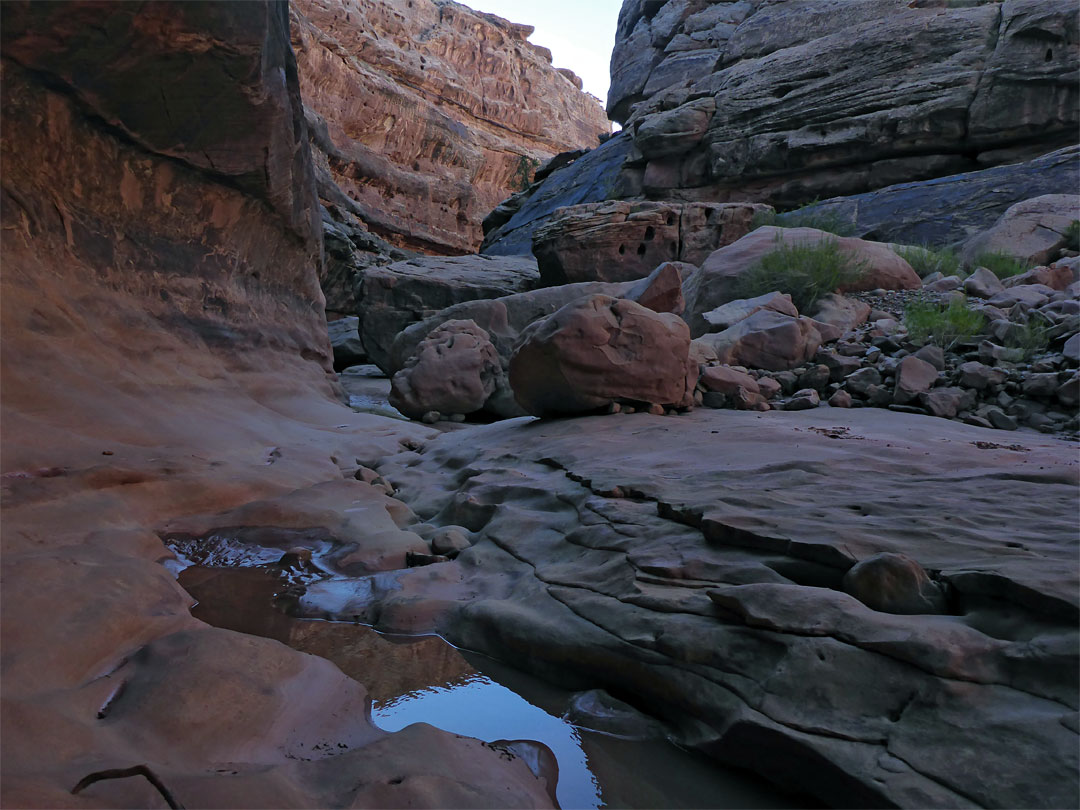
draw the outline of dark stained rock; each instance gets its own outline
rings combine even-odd
[[[339,371],[350,366],[361,364],[366,361],[366,354],[359,335],[359,319],[355,316],[328,321],[328,329],[334,360],[334,370]]]
[[[632,141],[627,133],[620,133],[573,163],[552,173],[547,179],[529,193],[527,200],[521,203],[508,221],[486,234],[480,252],[492,255],[524,255],[531,252],[534,232],[559,208],[635,196],[636,191],[623,186],[618,170],[632,148]]]
[[[822,215],[853,223],[854,232],[865,239],[915,245],[944,245],[960,242],[990,227],[1013,204],[1044,194],[1070,194],[1080,187],[1080,146],[1070,146],[1027,161],[956,174],[925,181],[896,184],[855,196],[830,198],[801,209],[801,215]],[[783,224],[785,217],[781,213],[777,224]]]

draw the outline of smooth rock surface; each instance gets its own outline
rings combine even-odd
[[[341,609],[393,631],[437,631],[457,644],[498,654],[538,672],[573,674],[663,718],[714,753],[836,804],[923,806],[1072,806],[1077,793],[1076,697],[1077,603],[1075,504],[1078,462],[1072,449],[1050,438],[1012,433],[1004,446],[982,428],[879,410],[833,409],[788,414],[700,410],[676,418],[615,415],[542,422],[514,421],[443,436],[421,452],[380,466],[421,520],[469,526],[475,544],[450,564],[402,572],[373,600],[360,581]],[[953,615],[898,615],[872,610],[838,589],[853,565],[884,551],[911,557],[954,593]],[[300,609],[319,612],[323,596],[310,590]]]
[[[961,258],[970,264],[983,252],[1004,252],[1032,265],[1045,265],[1058,258],[1058,252],[1065,244],[1065,234],[1070,225],[1080,219],[1080,194],[1046,194],[1011,205],[990,228],[966,241],[961,252]]]

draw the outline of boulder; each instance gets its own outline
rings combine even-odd
[[[749,231],[753,216],[762,207],[749,204],[669,203],[611,201],[567,207],[558,211],[533,235],[532,252],[537,258],[541,278],[545,287],[585,281],[617,282],[642,278],[664,261],[682,261],[697,265],[714,250],[737,240]]]
[[[866,367],[858,370],[852,373],[846,378],[845,383],[846,389],[851,392],[860,396],[866,396],[869,394],[871,387],[880,385],[882,381],[881,373],[875,368],[871,367]]]
[[[843,254],[863,264],[864,271],[857,282],[846,287],[848,291],[883,289],[919,289],[921,281],[910,265],[885,244],[840,237],[812,228],[781,228],[766,226],[757,229],[735,242],[712,253],[683,289],[687,304],[686,317],[694,335],[703,334],[708,326],[703,314],[738,297],[737,291],[740,278],[766,255],[782,244],[818,243],[824,240],[835,240]]]
[[[842,408],[851,408],[853,401],[851,395],[846,391],[841,389],[836,391],[829,399],[828,403],[831,407]]]
[[[1051,288],[1041,284],[1024,284],[1006,288],[992,297],[988,301],[989,305],[1008,310],[1019,302],[1030,308],[1038,308],[1050,301],[1056,291]]]
[[[894,394],[894,403],[899,404],[906,404],[918,398],[918,396],[930,390],[938,379],[938,371],[933,365],[913,355],[908,355],[901,360],[896,371],[896,380]]]
[[[710,366],[702,371],[699,383],[706,391],[731,395],[741,388],[749,392],[757,394],[760,390],[757,381],[750,375],[727,366]]]
[[[600,294],[622,297],[636,286],[634,282],[611,284],[599,282],[586,282],[580,284],[538,289],[499,298],[463,302],[436,313],[402,331],[395,339],[390,352],[390,367],[395,372],[402,367],[428,333],[447,320],[471,320],[486,331],[499,352],[505,366],[522,331],[530,324],[552,314],[570,302],[593,295]]]
[[[961,411],[968,409],[974,404],[975,398],[971,391],[963,388],[953,387],[939,387],[931,390],[919,396],[919,401],[922,405],[931,415],[944,418],[953,418]]]
[[[389,403],[403,414],[417,420],[431,411],[446,415],[470,414],[481,409],[496,390],[502,373],[500,358],[487,333],[473,322],[466,320],[450,320],[432,331],[418,346],[417,351],[393,377]]]
[[[784,410],[789,411],[807,410],[817,408],[820,403],[820,397],[818,391],[812,388],[797,390],[790,400],[784,404]]]
[[[939,614],[947,612],[946,598],[939,585],[930,579],[925,570],[918,562],[900,553],[884,552],[872,556],[859,562],[846,573],[843,579],[843,589],[868,607],[879,612],[905,615],[922,614]]]
[[[1063,260],[1048,266],[1038,266],[1015,276],[1007,278],[1002,282],[1005,288],[1031,284],[1043,285],[1057,291],[1066,291],[1070,285],[1077,281],[1077,264]]]
[[[656,313],[632,301],[596,294],[571,303],[525,330],[509,363],[509,382],[515,398],[524,410],[535,415],[584,412],[622,401],[667,406],[687,406],[698,369],[689,367],[690,334],[684,322],[676,315]]]
[[[871,310],[870,306],[864,302],[835,293],[831,293],[818,300],[814,313],[810,316],[816,321],[837,327],[843,334],[866,322]]]
[[[360,334],[370,360],[389,375],[398,369],[391,363],[390,352],[394,339],[405,328],[455,304],[472,300],[496,298],[528,290],[537,284],[539,276],[535,260],[530,257],[494,257],[473,255],[457,257],[423,257],[365,270],[356,292],[360,307]]]
[[[1011,205],[990,228],[964,242],[960,257],[970,265],[982,252],[1005,252],[1033,265],[1046,265],[1058,257],[1058,252],[1066,243],[1065,233],[1071,224],[1080,219],[1080,196],[1073,194],[1045,194]]]
[[[634,285],[622,296],[656,312],[667,312],[680,316],[686,307],[681,287],[691,275],[697,271],[697,266],[681,262],[664,262],[644,279]]]
[[[822,337],[809,318],[795,317],[763,308],[722,332],[703,335],[698,341],[709,346],[722,363],[775,371],[788,370],[804,363],[814,356],[822,342]]]
[[[961,386],[980,391],[992,386],[1002,384],[1008,376],[1004,370],[991,367],[977,361],[968,361],[959,366],[959,382]]]
[[[708,323],[710,332],[716,332],[725,330],[758,311],[766,309],[794,317],[798,317],[799,313],[792,302],[790,295],[774,292],[749,299],[737,299],[726,303],[715,309],[703,314],[704,320]]]
[[[993,272],[983,267],[978,267],[963,283],[964,292],[971,296],[984,299],[990,299],[1005,289],[1003,283]]]
[[[334,369],[338,371],[351,366],[365,363],[367,358],[364,347],[359,334],[359,318],[354,315],[342,318],[328,321],[328,332],[333,353],[334,363]]]

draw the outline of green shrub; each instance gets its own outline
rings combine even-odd
[[[759,262],[745,272],[736,284],[736,292],[739,297],[749,298],[775,291],[789,294],[799,311],[807,310],[823,296],[855,281],[866,271],[866,262],[842,252],[836,239],[823,239],[818,243],[800,242],[787,245],[778,234],[775,249],[761,258]]]
[[[920,246],[896,245],[893,250],[910,264],[920,278],[924,278],[936,272],[941,272],[944,276],[963,275],[961,261],[957,252],[953,248],[948,247],[937,250],[924,245]]]
[[[1066,240],[1065,249],[1072,251],[1080,251],[1080,220],[1073,220],[1066,230],[1064,235]]]
[[[994,273],[999,279],[1003,279],[1018,275],[1029,269],[1028,263],[1004,251],[981,252],[972,263],[972,268],[984,267]]]
[[[925,302],[915,302],[905,308],[904,321],[909,337],[913,342],[925,344],[931,343],[938,346],[944,350],[948,350],[959,343],[968,342],[981,332],[984,325],[984,316],[979,312],[969,309],[962,299],[954,299],[946,306]]]
[[[1022,351],[1024,360],[1029,360],[1037,355],[1044,353],[1049,346],[1051,338],[1050,334],[1051,324],[1045,321],[1037,322],[1037,317],[1033,313],[1030,321],[1014,332],[1008,335],[1004,343],[1007,348],[1014,348]]]
[[[755,214],[751,221],[751,231],[767,225],[788,228],[806,227],[821,230],[839,236],[852,236],[857,233],[854,223],[837,212],[828,210],[817,210],[813,202],[804,207],[781,213],[773,211],[761,212]]]

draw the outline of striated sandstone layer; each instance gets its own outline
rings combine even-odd
[[[434,253],[472,253],[482,241],[481,220],[505,197],[528,186],[538,165],[557,153],[595,146],[610,126],[599,101],[581,91],[581,81],[569,71],[553,68],[550,52],[527,41],[532,29],[448,0],[298,0],[292,4],[293,40],[299,66],[301,90],[311,120],[316,163],[345,195],[337,204],[349,209],[380,236],[399,247]]]
[[[222,513],[286,494],[297,504],[289,531],[318,531],[350,541],[359,570],[404,564],[404,554],[424,542],[393,524],[403,507],[350,475],[359,458],[375,459],[429,434],[405,423],[355,414],[336,403],[318,275],[321,233],[285,3],[6,3],[2,5],[2,343],[2,662],[0,804],[6,807],[159,807],[164,799],[145,777],[101,780],[74,796],[70,790],[91,772],[145,766],[187,807],[551,806],[543,784],[518,760],[509,762],[487,746],[421,725],[388,735],[368,722],[366,689],[328,662],[270,641],[210,627],[190,617],[191,598],[161,563],[172,557],[160,539],[165,527],[193,515]],[[283,509],[243,512],[257,527],[281,519]],[[367,518],[351,525],[340,516],[364,512]]]
[[[1076,143],[1080,114],[1080,10],[1072,0],[973,0],[964,3],[924,0],[624,0],[612,60],[608,113],[624,125],[624,133],[587,157],[553,173],[487,235],[485,253],[519,253],[539,225],[558,207],[611,200],[731,202],[757,201],[788,209],[821,199],[862,194],[886,187],[960,175],[959,192],[979,184],[976,171],[1026,161]],[[1074,193],[1075,159],[1068,165],[1029,164],[1041,193]],[[902,209],[889,213],[909,221],[920,217],[921,190],[904,193]],[[979,217],[963,213],[966,200],[952,196],[948,217],[925,215],[926,220]],[[1026,197],[1007,194],[989,215],[989,224],[1008,206]],[[985,194],[974,202],[980,213],[989,204]],[[934,186],[926,186],[927,204],[934,204]]]

